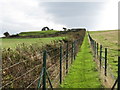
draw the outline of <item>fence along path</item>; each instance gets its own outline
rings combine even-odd
[[[78,51],[78,49],[81,44],[83,39],[82,38],[82,37],[72,42],[68,42],[63,45],[61,44],[58,49],[45,50],[41,52],[37,53],[39,58],[38,59],[36,63],[34,61],[32,62],[31,63],[29,59],[21,60],[20,61],[16,63],[12,63],[11,65],[7,65],[7,67],[3,67],[1,70],[3,73],[2,83],[3,83],[2,87],[0,87],[1,89],[4,88],[10,88],[12,87],[17,88],[17,87],[26,89],[31,88],[45,88],[43,89],[50,88],[54,88],[61,84],[64,78],[68,72],[70,70],[68,70],[70,66],[75,59],[76,55]],[[27,67],[30,67],[32,64],[32,67],[28,69]],[[30,78],[30,76],[32,76],[35,78]],[[16,69],[16,72],[12,72],[13,70],[15,71]],[[6,79],[7,75],[9,75],[8,78],[7,77]],[[25,58],[22,56],[21,56],[21,57]],[[19,84],[22,83],[21,85]],[[53,54],[54,52],[54,56]],[[11,60],[10,61],[11,63]],[[18,68],[19,67],[21,68]]]
[[[68,70],[71,63],[72,65],[73,59],[74,61],[77,53],[77,46],[78,48],[77,43],[79,46],[79,43],[81,39],[79,39],[71,43],[67,43],[64,48],[61,44],[60,46],[58,55],[59,59],[58,64],[56,68],[52,67],[52,68],[57,70],[58,71],[56,75],[55,76],[57,77],[54,77],[54,81],[51,81],[50,78],[53,78],[47,74],[49,73],[47,67],[46,69],[47,64],[46,66],[47,54],[48,52],[45,50],[43,54],[43,63],[44,61],[43,65],[43,68],[41,72],[42,73],[43,71],[43,74],[41,74],[38,85],[38,88],[42,88],[41,87],[44,89],[48,88],[46,87],[50,88],[48,87],[52,88],[56,87],[60,84],[62,84],[62,82],[65,76],[68,72]],[[48,81],[46,80],[48,77]],[[50,86],[47,85],[49,84]],[[53,57],[55,57],[54,55]],[[43,78],[43,82],[42,80]]]
[[[90,39],[91,48],[92,48],[95,59],[95,61],[96,61],[98,65],[98,69],[100,70],[102,81],[105,87],[114,89],[115,88],[120,85],[117,85],[117,81],[119,84],[118,79],[119,78],[115,78],[109,66],[108,59],[108,54],[109,54],[108,50],[113,50],[111,49],[105,48],[101,45],[100,45],[91,37],[89,33],[88,32],[89,41]],[[118,57],[118,64],[119,62],[119,55]]]
[[[78,53],[76,58],[74,62],[70,68],[69,72],[64,81],[63,80],[63,84],[60,86],[63,88],[101,88],[102,86],[100,81],[99,80],[99,75],[97,71],[96,73],[96,65],[94,61],[93,60],[93,56],[89,47],[90,45],[89,46],[87,35],[85,36],[87,37],[85,37],[82,45],[80,49],[79,47],[80,51]]]

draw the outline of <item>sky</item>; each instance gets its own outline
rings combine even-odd
[[[4,32],[8,32],[11,34],[15,34],[20,32],[33,31],[40,31],[43,27],[47,26],[51,29],[58,30],[62,30],[63,27],[70,28],[87,28],[87,30],[107,30],[118,29],[118,1],[120,0],[65,0],[51,0],[51,3],[50,0],[0,0],[0,36],[2,36]]]

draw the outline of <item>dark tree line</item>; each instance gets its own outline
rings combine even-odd
[[[9,37],[11,35],[7,32],[5,32],[4,35],[5,37]]]

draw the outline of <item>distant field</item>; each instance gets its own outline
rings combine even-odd
[[[48,31],[37,31],[27,32],[23,32],[19,33],[19,36],[30,36],[28,35],[32,36],[39,35],[44,35],[53,34],[57,32],[58,32],[60,31],[50,30]]]
[[[105,47],[112,48],[112,49],[116,49],[117,51],[118,47],[118,31],[116,30],[109,31],[111,30],[107,31],[91,31],[90,33],[93,38],[100,43]]]
[[[116,30],[111,30],[113,31],[110,30],[108,31],[90,31],[90,33],[94,40],[96,40],[99,44],[103,45],[103,48],[106,48],[104,47],[108,48],[108,61],[109,67],[112,71],[115,77],[116,76],[117,78],[118,64],[118,31]]]
[[[66,37],[51,37],[47,38],[11,38],[7,39],[9,38],[5,39],[5,38],[1,40],[0,38],[0,41],[2,41],[2,48],[15,48],[18,44],[22,44],[23,43],[29,45],[34,43],[38,43],[41,45],[39,46],[46,44],[47,44],[54,40],[60,40]]]

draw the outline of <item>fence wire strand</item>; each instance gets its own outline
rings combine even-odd
[[[23,60],[23,61],[16,63],[10,66],[3,69],[0,69],[0,71],[5,71],[3,70],[9,69],[15,66],[20,64],[21,63],[25,63],[27,61],[31,61],[29,60]],[[41,57],[40,60],[42,59]]]
[[[65,74],[66,76],[66,71],[69,67],[71,63],[69,63],[73,61],[71,61],[72,59],[70,58],[73,58],[74,61],[74,55],[76,55],[77,51],[76,53],[75,48],[73,49],[72,44],[73,43],[67,43],[64,45],[62,45],[62,68],[65,69]],[[54,77],[54,80],[51,82],[56,82],[57,79],[57,84],[60,80],[58,79],[56,78],[58,78],[60,74],[60,72],[56,72],[60,69],[60,63],[59,65],[60,59],[59,61],[60,58],[59,59],[60,55],[60,48],[54,48],[56,49],[51,49],[47,51],[47,55],[50,57],[49,60],[53,60],[54,59],[57,57],[58,59],[57,63],[56,61],[55,64],[52,65],[48,68],[47,69],[49,70],[53,68],[54,66],[55,68],[54,67],[55,70],[51,73],[50,73],[52,78],[53,77]],[[6,83],[1,87],[0,86],[1,89],[13,83],[17,80],[21,78],[31,72],[37,68],[38,67],[43,65],[41,64],[37,64],[39,65],[34,66],[34,68],[31,68],[21,75],[17,77],[16,75],[16,78],[12,78],[14,79]],[[30,60],[22,60],[24,61],[20,61],[8,67],[3,68],[5,69],[0,69],[0,71],[4,71],[4,70],[12,68],[22,63],[24,63]],[[36,81],[40,79],[40,76],[37,77],[37,78],[28,85],[27,84],[26,89],[30,88]],[[56,54],[51,57],[51,56],[48,54],[52,52],[55,52],[55,53]],[[79,44],[75,43],[79,40],[75,40],[77,41],[73,41],[75,42],[74,47],[79,48],[76,46]],[[44,54],[43,53],[43,51],[40,51],[40,55]],[[41,57],[40,59],[42,62],[43,57]],[[67,69],[66,67],[66,64],[68,64],[68,67]],[[68,59],[68,63],[67,63],[66,62],[66,59]],[[55,78],[54,76],[54,72],[56,74]],[[58,50],[57,54],[55,51]],[[73,50],[73,53],[71,51]],[[64,69],[63,72],[64,74]],[[62,77],[64,76],[63,74]],[[63,65],[64,63],[65,65]]]
[[[41,65],[40,63],[39,65],[38,65],[33,68],[29,70],[25,73],[18,77],[6,84],[2,86],[2,88],[6,86],[7,86],[13,82],[17,80],[23,76],[24,76],[35,69],[37,67]]]

